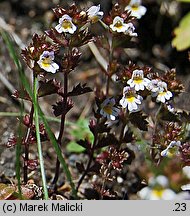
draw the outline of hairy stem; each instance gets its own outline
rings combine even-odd
[[[92,162],[93,161],[93,157],[97,141],[98,141],[98,133],[95,133],[94,136],[94,141],[92,146],[90,155],[89,156],[89,160],[85,170],[78,182],[78,184],[76,190],[78,193],[78,190],[85,177],[88,173]],[[97,122],[98,125],[99,121],[99,119]]]
[[[24,183],[27,183],[28,179],[28,169],[27,162],[29,159],[29,143],[28,143],[31,130],[31,128],[33,121],[34,110],[34,106],[32,105],[29,118],[29,123],[28,127],[24,141],[25,148],[24,152],[25,150],[24,163],[23,171],[24,179]]]
[[[92,151],[91,155],[90,155],[88,163],[84,172],[78,182],[78,184],[76,190],[78,193],[78,190],[86,175],[88,174],[89,170],[90,167],[93,159],[93,152],[95,151]]]
[[[160,111],[161,111],[163,105],[161,104],[163,103],[161,103],[155,115],[155,120],[154,125],[153,136],[154,137],[155,133],[156,135],[158,124]],[[151,152],[150,153],[152,158],[154,159],[155,155],[155,146],[154,139],[152,138],[151,148]]]
[[[68,74],[66,73],[64,73],[64,87],[63,102],[63,106],[64,108],[63,113],[61,117],[61,123],[58,139],[58,143],[61,148],[62,143],[62,139],[64,131],[65,125],[66,114],[67,106],[67,101],[68,85]],[[55,174],[52,184],[55,185],[56,185],[57,182],[59,177],[60,166],[60,162],[58,158],[58,156],[56,162]]]

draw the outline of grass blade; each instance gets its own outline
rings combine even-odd
[[[21,155],[21,151],[22,135],[22,120],[21,122],[22,118],[23,106],[22,106],[21,110],[20,114],[21,112],[20,118],[19,116],[20,122],[19,120],[20,124],[19,122],[18,134],[19,134],[16,145],[16,176],[18,183],[18,193],[19,199],[22,199],[21,184],[21,164],[20,159]]]
[[[36,134],[37,144],[38,149],[38,153],[40,165],[41,174],[42,178],[42,181],[44,193],[44,199],[47,200],[48,200],[48,194],[46,178],[45,173],[44,163],[42,149],[40,135],[39,122],[38,107],[37,90],[37,84],[38,82],[37,77],[34,77],[33,94],[34,98],[33,102],[34,108],[34,118]]]

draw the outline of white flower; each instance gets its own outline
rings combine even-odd
[[[167,188],[165,189],[160,189],[154,188],[156,189],[151,189],[150,187],[146,187],[144,188],[138,192],[138,193],[141,198],[141,199],[150,200],[172,200],[176,198],[176,193],[172,190]]]
[[[67,14],[63,15],[59,20],[59,24],[54,28],[56,29],[58,33],[62,33],[63,32],[72,34],[76,31],[77,27],[72,23],[72,18],[68,15]]]
[[[175,145],[176,147],[180,147],[181,146],[181,142],[179,141],[171,141],[169,145],[168,144],[167,148],[162,151],[161,154],[162,157],[168,156],[172,156],[173,154],[174,153],[176,152],[176,149],[174,149]],[[173,148],[174,152],[173,152],[170,150]]]
[[[128,6],[125,7],[125,10],[129,10],[131,11],[131,15],[137,18],[138,19],[139,19],[145,14],[147,10],[146,7],[145,7],[141,5],[141,0],[131,0]]]
[[[170,104],[167,104],[167,107],[168,111],[174,114],[176,114],[175,108]]]
[[[164,82],[157,79],[155,79],[151,80],[151,81],[147,87],[151,92],[152,90],[152,95],[153,97],[157,97],[156,100],[156,102],[160,102],[164,103],[168,100],[173,96],[171,92],[167,90],[167,84]]]
[[[156,177],[151,177],[149,180],[148,185],[150,185],[146,187],[139,191],[138,194],[141,198],[141,199],[150,200],[172,200],[176,198],[176,193],[172,190],[168,188],[168,179],[164,176],[160,175],[155,178]]]
[[[158,102],[160,102],[165,103],[166,101],[167,100],[168,100],[173,96],[171,92],[169,91],[162,91],[164,92],[159,92],[157,97],[156,100]]]
[[[120,104],[123,108],[127,108],[130,112],[134,112],[139,111],[139,105],[141,104],[142,98],[140,95],[137,95],[134,89],[135,88],[132,88],[128,86],[126,86],[125,88],[124,86],[123,92],[123,96],[119,103],[120,103]]]
[[[116,16],[113,21],[113,22],[110,26],[110,27],[112,30],[113,31],[117,31],[119,33],[123,32],[124,33],[127,31],[130,26],[128,25],[130,24],[124,23],[124,19],[118,16]]]
[[[182,168],[183,174],[185,174],[190,180],[190,166],[186,166]]]
[[[57,64],[53,61],[54,59],[54,52],[52,51],[48,52],[50,51],[45,51],[41,54],[43,55],[40,55],[40,59],[37,62],[41,68],[48,72],[55,73],[57,72],[55,71],[59,69],[59,65]]]
[[[143,70],[134,70],[132,74],[132,78],[127,81],[127,84],[131,85],[129,86],[133,88],[134,87],[136,91],[142,90],[146,89],[144,88],[147,87],[150,82],[150,80],[146,78],[144,78],[144,74]]]
[[[190,184],[184,184],[186,185],[182,185],[181,188],[183,191],[190,191]]]
[[[101,11],[100,10],[100,3],[98,6],[94,6],[90,7],[87,11],[88,18],[94,23],[101,19],[102,19],[104,13]]]
[[[158,84],[159,90],[156,100],[158,102],[160,102],[165,103],[166,101],[167,100],[168,100],[173,96],[171,92],[167,90],[167,84],[164,82],[159,82]]]
[[[109,98],[105,99],[101,105],[101,107],[100,114],[105,117],[109,120],[112,119],[110,120],[115,120],[119,113],[119,109],[116,107],[114,107],[116,103],[115,104],[115,99],[113,98]]]
[[[152,81],[148,84],[147,89],[151,91],[153,93],[155,93],[159,91],[160,87],[159,86],[159,82],[162,82],[158,79],[152,79],[154,80],[150,80]]]
[[[135,38],[137,35],[138,34],[134,32],[135,30],[135,28],[133,24],[131,23],[126,24],[128,25],[128,29],[123,33],[132,37],[134,36]]]

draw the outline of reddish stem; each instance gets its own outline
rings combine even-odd
[[[28,168],[27,163],[29,159],[29,143],[28,143],[31,130],[32,125],[33,123],[33,119],[34,109],[33,105],[32,105],[29,118],[29,122],[27,131],[24,141],[25,148],[24,163],[23,171],[24,183],[27,183],[28,179]]]

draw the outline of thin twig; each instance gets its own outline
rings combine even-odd
[[[90,49],[95,57],[97,61],[101,66],[104,70],[105,71],[107,72],[108,64],[108,63],[103,57],[94,43],[95,42],[91,42],[89,43],[88,44],[88,45]]]

